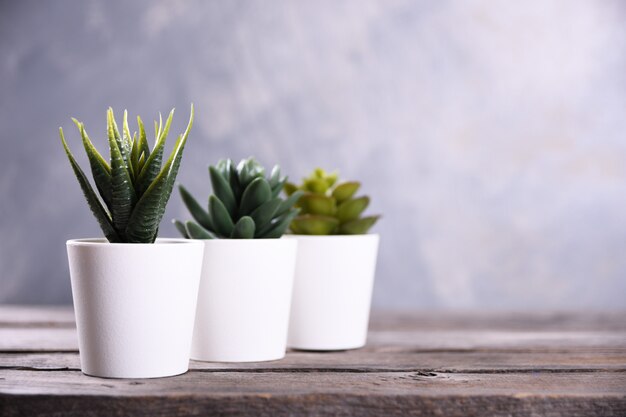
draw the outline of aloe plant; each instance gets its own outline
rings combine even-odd
[[[76,161],[65,139],[62,128],[59,129],[61,140],[67,156],[89,206],[108,241],[112,243],[153,243],[158,235],[158,230],[178,172],[183,152],[194,119],[194,109],[192,104],[190,117],[186,130],[179,136],[169,157],[162,167],[164,148],[174,113],[174,109],[170,112],[164,126],[160,115],[158,125],[155,120],[155,145],[151,150],[146,137],[146,132],[141,118],[137,117],[139,133],[130,134],[127,111],[124,111],[121,135],[111,107],[107,112],[107,133],[110,152],[110,163],[105,160],[93,144],[86,131],[84,124],[73,118],[73,121],[79,130],[88,159],[98,194],[94,190],[82,169]]]
[[[184,223],[178,220],[174,220],[175,225],[181,234],[187,238],[200,239],[230,238],[237,239],[268,238],[278,238],[282,236],[292,220],[299,212],[293,206],[303,193],[297,192],[285,200],[279,196],[288,177],[281,176],[279,165],[274,166],[268,178],[265,174],[265,170],[253,157],[241,161],[236,167],[230,159],[221,160],[214,166],[209,166],[209,173],[213,191],[208,200],[208,209],[204,208],[187,190],[183,185],[179,186],[181,196],[195,222],[191,220]]]
[[[360,182],[352,181],[338,183],[338,173],[326,173],[323,169],[317,168],[298,186],[292,183],[285,183],[284,190],[289,197],[302,193],[295,206],[301,209],[301,213],[290,223],[290,228],[293,233],[309,235],[322,235],[345,234],[350,235],[367,233],[380,217],[379,215],[361,217],[370,202],[369,196],[354,197],[360,187]]]

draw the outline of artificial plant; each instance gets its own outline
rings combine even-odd
[[[208,211],[181,185],[179,189],[183,200],[194,220],[185,222],[174,220],[174,224],[184,237],[198,239],[233,238],[241,239],[264,238],[278,238],[282,236],[292,220],[299,212],[293,206],[302,193],[298,192],[286,199],[280,198],[280,193],[288,178],[281,175],[279,165],[274,166],[269,176],[265,176],[265,170],[253,157],[241,161],[236,167],[230,159],[221,160],[214,166],[209,166],[209,173],[213,194],[208,198]]]
[[[143,122],[138,115],[137,120],[139,132],[131,136],[127,118],[127,111],[124,111],[121,135],[112,108],[107,110],[107,133],[110,152],[110,163],[105,160],[95,147],[86,132],[84,124],[72,118],[80,132],[98,194],[94,190],[89,181],[72,154],[65,139],[62,127],[59,131],[62,143],[73,170],[89,206],[108,241],[112,243],[153,243],[158,235],[158,230],[178,172],[183,152],[194,119],[194,109],[192,104],[190,117],[186,130],[179,136],[169,157],[162,167],[164,148],[174,113],[173,108],[164,124],[159,114],[159,123],[155,122],[155,146],[150,150]]]
[[[285,192],[290,198],[298,193],[303,193],[299,198],[296,205],[301,211],[293,220],[290,225],[291,231],[296,234],[312,235],[357,234],[366,234],[379,218],[379,215],[362,217],[362,214],[371,202],[368,196],[354,197],[360,187],[360,183],[355,181],[338,182],[338,173],[326,173],[323,169],[317,168],[299,185],[286,182],[284,188]]]

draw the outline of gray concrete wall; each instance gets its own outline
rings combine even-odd
[[[350,1],[75,1],[0,1],[0,303],[65,303],[71,301],[64,242],[68,238],[100,235],[60,147],[56,129],[63,126],[76,153],[81,154],[80,142],[69,116],[81,119],[104,150],[105,109],[109,106],[149,119],[176,106],[175,132],[183,130],[190,101],[196,104],[197,118],[179,179],[200,197],[209,194],[206,166],[222,157],[239,158],[254,154],[265,164],[279,163],[296,180],[316,166],[339,169],[345,178],[360,179],[373,200],[371,212],[385,215],[375,231],[383,235],[374,301],[378,308],[481,308],[494,309],[625,308],[626,300],[626,6],[620,1]],[[187,216],[176,194],[167,212],[162,235],[176,235],[168,219]]]

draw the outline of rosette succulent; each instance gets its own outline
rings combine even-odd
[[[115,119],[113,111],[110,107],[107,112],[107,133],[110,152],[110,162],[107,162],[97,150],[88,136],[83,123],[73,119],[80,132],[98,194],[94,190],[87,177],[74,158],[65,139],[62,127],[59,131],[62,143],[72,168],[90,208],[108,241],[112,243],[153,243],[158,235],[159,226],[172,190],[179,168],[184,148],[193,123],[194,109],[192,104],[190,118],[185,132],[179,136],[169,157],[162,167],[165,144],[175,110],[171,111],[164,125],[160,115],[158,124],[154,122],[156,139],[154,146],[151,150],[146,137],[146,132],[141,118],[137,116],[138,130],[131,137],[126,110],[124,113],[121,134]]]
[[[298,186],[292,183],[285,183],[284,190],[290,198],[299,193],[303,193],[299,198],[296,205],[301,211],[299,215],[294,218],[290,225],[291,231],[296,234],[313,235],[326,235],[343,234],[347,235],[364,234],[377,222],[379,215],[362,217],[362,214],[371,202],[368,196],[354,197],[360,186],[360,182],[352,181],[338,183],[338,173],[327,174],[323,169],[318,168],[309,176],[303,179],[302,184]]]
[[[174,220],[175,225],[181,234],[187,238],[200,239],[231,238],[236,239],[278,238],[283,235],[292,220],[299,212],[293,206],[303,193],[296,192],[286,199],[280,198],[280,193],[288,178],[281,175],[279,166],[275,166],[267,178],[264,169],[253,157],[241,161],[236,167],[230,159],[220,161],[215,165],[208,168],[213,191],[208,200],[208,209],[206,209],[181,185],[179,189],[183,200],[194,220],[185,222]]]

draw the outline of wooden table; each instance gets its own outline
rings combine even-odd
[[[0,416],[161,416],[240,415],[263,416],[303,415],[426,416],[626,416],[626,313],[566,314],[471,314],[427,312],[406,314],[384,313],[373,314],[368,346],[361,350],[327,353],[289,352],[284,360],[264,363],[235,364],[191,362],[191,370],[183,376],[149,380],[119,380],[88,377],[81,373],[72,310],[67,308],[33,308],[0,306]]]

